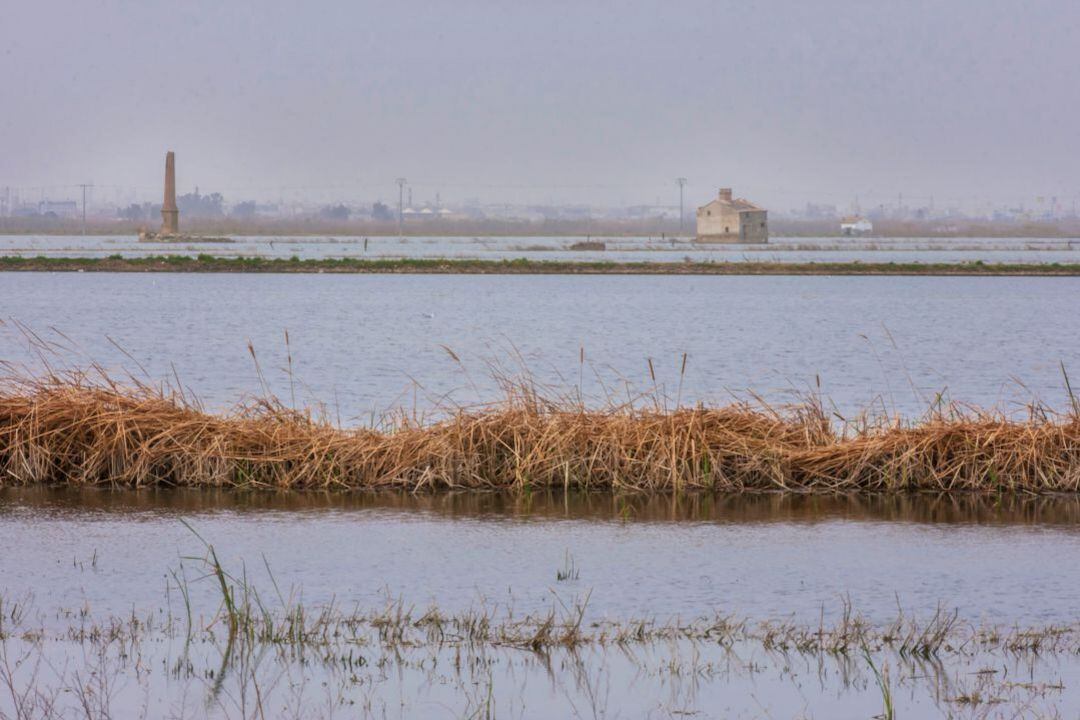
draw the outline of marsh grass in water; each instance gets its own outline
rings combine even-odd
[[[659,395],[591,409],[576,393],[548,394],[529,380],[502,380],[506,399],[488,406],[454,408],[431,422],[404,411],[390,415],[377,427],[343,428],[314,409],[298,410],[267,393],[221,415],[207,413],[189,392],[134,380],[122,384],[103,373],[70,372],[39,377],[9,376],[0,385],[0,483],[95,486],[353,490],[609,490],[643,492],[713,491],[888,492],[1076,493],[1080,488],[1080,416],[1075,399],[1066,413],[1032,404],[1024,418],[939,402],[914,422],[882,417],[838,421],[815,396],[802,405],[783,408],[739,403],[724,407],[670,405]]]
[[[537,717],[589,707],[599,716],[659,711],[666,716],[710,716],[710,699],[742,697],[751,709],[748,692],[791,696],[794,702],[764,716],[793,717],[840,699],[859,716],[901,717],[905,706],[952,717],[989,718],[988,710],[1006,710],[1018,717],[1056,717],[1057,703],[1070,688],[1062,679],[1080,651],[1080,626],[1025,628],[974,625],[943,609],[923,620],[900,613],[891,623],[871,624],[844,600],[835,622],[808,626],[781,620],[754,620],[718,613],[692,618],[602,618],[589,615],[587,593],[567,600],[554,595],[548,611],[516,615],[512,600],[451,613],[388,596],[384,606],[367,610],[336,605],[305,606],[295,593],[284,594],[266,559],[258,572],[224,566],[219,549],[189,526],[200,552],[185,554],[170,575],[169,598],[182,598],[183,610],[174,614],[171,600],[163,608],[134,610],[125,617],[95,617],[84,608],[43,619],[31,604],[2,602],[4,622],[0,644],[0,718],[154,717],[156,708],[172,706],[172,717],[381,717],[393,708],[420,717]],[[208,606],[191,606],[192,585],[205,583],[216,590]]]
[[[575,581],[580,578],[580,572],[576,564],[572,555],[567,550],[564,559],[563,567],[556,572],[556,582]]]

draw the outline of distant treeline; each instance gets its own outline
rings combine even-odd
[[[556,219],[534,220],[494,218],[454,218],[410,219],[403,224],[403,233],[408,236],[558,236],[577,237],[600,236],[691,237],[695,234],[693,217],[688,217],[681,233],[678,220],[659,218],[612,219]],[[251,216],[186,217],[181,213],[181,230],[186,233],[211,235],[330,236],[394,236],[399,233],[396,219],[347,218],[331,210],[316,215],[290,218]],[[1080,218],[1069,218],[1052,221],[1025,222],[967,220],[933,220],[919,221],[875,220],[873,237],[1080,237]],[[74,235],[82,233],[81,218],[31,216],[27,217],[0,217],[0,233]],[[799,220],[771,217],[769,223],[771,237],[840,236],[838,219]],[[135,235],[142,229],[155,229],[159,223],[152,220],[121,217],[116,219],[87,218],[86,233],[93,235]]]

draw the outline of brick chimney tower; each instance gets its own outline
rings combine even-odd
[[[178,217],[179,213],[176,201],[175,165],[174,151],[168,151],[166,158],[164,196],[162,211],[162,220],[161,235],[175,235],[179,234]]]
[[[721,188],[719,191],[719,198],[724,201],[731,202],[732,200],[732,188]]]

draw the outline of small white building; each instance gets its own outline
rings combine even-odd
[[[849,216],[841,219],[841,223],[840,227],[842,235],[847,236],[859,236],[868,234],[873,231],[873,224],[867,219],[860,216]]]

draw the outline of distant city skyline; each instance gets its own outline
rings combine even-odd
[[[890,195],[858,194],[845,197],[843,193],[809,198],[802,203],[769,206],[773,212],[784,215],[840,214],[857,212],[894,214],[902,210],[929,210],[931,215],[955,213],[982,216],[1006,210],[1017,210],[1054,216],[1075,216],[1080,208],[1080,194],[1032,196],[999,199],[972,196],[957,198],[905,192]],[[588,185],[553,187],[519,185],[500,187],[492,186],[468,188],[452,184],[406,183],[406,206],[420,208],[429,206],[480,207],[520,207],[587,208],[614,210],[648,206],[677,210],[679,206],[678,184],[655,192],[651,198],[644,196],[605,202],[588,202],[582,199],[593,186]],[[225,208],[249,202],[295,208],[310,208],[339,203],[356,208],[382,202],[397,208],[397,185],[377,184],[327,187],[323,188],[283,186],[268,194],[266,188],[250,189],[224,188],[180,181],[177,186],[180,193],[223,194]],[[25,187],[0,184],[0,215],[18,206],[55,205],[78,200],[83,187],[80,183]],[[125,186],[90,182],[86,187],[88,206],[96,210],[117,208],[130,204],[160,204],[162,188]],[[686,182],[686,213],[690,216],[696,207],[716,196],[718,185],[701,190]],[[556,199],[553,189],[572,192],[569,199]],[[505,196],[505,191],[512,191],[518,199]],[[455,194],[454,189],[468,192]]]
[[[414,205],[435,204],[439,198],[446,204],[590,205],[600,207],[625,207],[639,205],[659,205],[677,207],[679,203],[679,188],[674,182],[636,187],[600,185],[493,185],[477,186],[419,181],[405,186],[412,191]],[[1054,199],[1062,206],[1080,200],[1080,193],[1005,195],[998,197],[983,195],[950,196],[909,190],[889,193],[821,192],[773,189],[768,195],[778,198],[777,210],[796,209],[809,205],[863,206],[958,207],[1048,204]],[[328,186],[230,187],[195,181],[185,181],[178,179],[179,192],[222,193],[231,202],[362,203],[378,201],[397,203],[397,185],[392,182]],[[92,204],[160,201],[161,187],[89,182]],[[26,202],[76,199],[83,184],[61,182],[31,186],[6,183],[0,178],[0,193],[7,189]],[[686,207],[699,205],[713,198],[723,183],[695,184],[685,183]],[[601,190],[618,194],[609,199],[588,199],[591,192]],[[735,195],[753,197],[759,196],[737,189]]]
[[[808,202],[801,206],[767,208],[775,217],[808,220],[834,219],[851,215],[898,220],[925,220],[957,218],[1015,221],[1074,220],[1080,217],[1080,198],[1040,197],[1021,199],[1012,202],[952,203],[932,196],[901,195],[878,202],[859,199],[849,203]],[[620,204],[537,202],[486,202],[478,195],[458,201],[444,197],[440,191],[428,197],[406,184],[403,195],[405,214],[420,217],[434,208],[450,214],[447,219],[467,217],[555,219],[576,218],[679,218],[678,198],[656,198],[651,202]],[[220,216],[278,218],[323,216],[339,207],[349,210],[341,219],[370,219],[377,214],[377,204],[396,218],[397,205],[393,198],[352,196],[323,199],[296,196],[263,198],[224,195],[212,187],[185,192],[181,187],[181,212],[193,217]],[[0,186],[0,217],[48,215],[71,218],[81,214],[83,206],[76,194],[84,188],[78,185],[39,188],[20,193],[18,188]],[[160,190],[151,197],[140,197],[112,186],[87,185],[85,198],[88,215],[100,219],[124,220],[154,218],[161,213]],[[692,221],[697,204],[686,204],[684,217]]]

